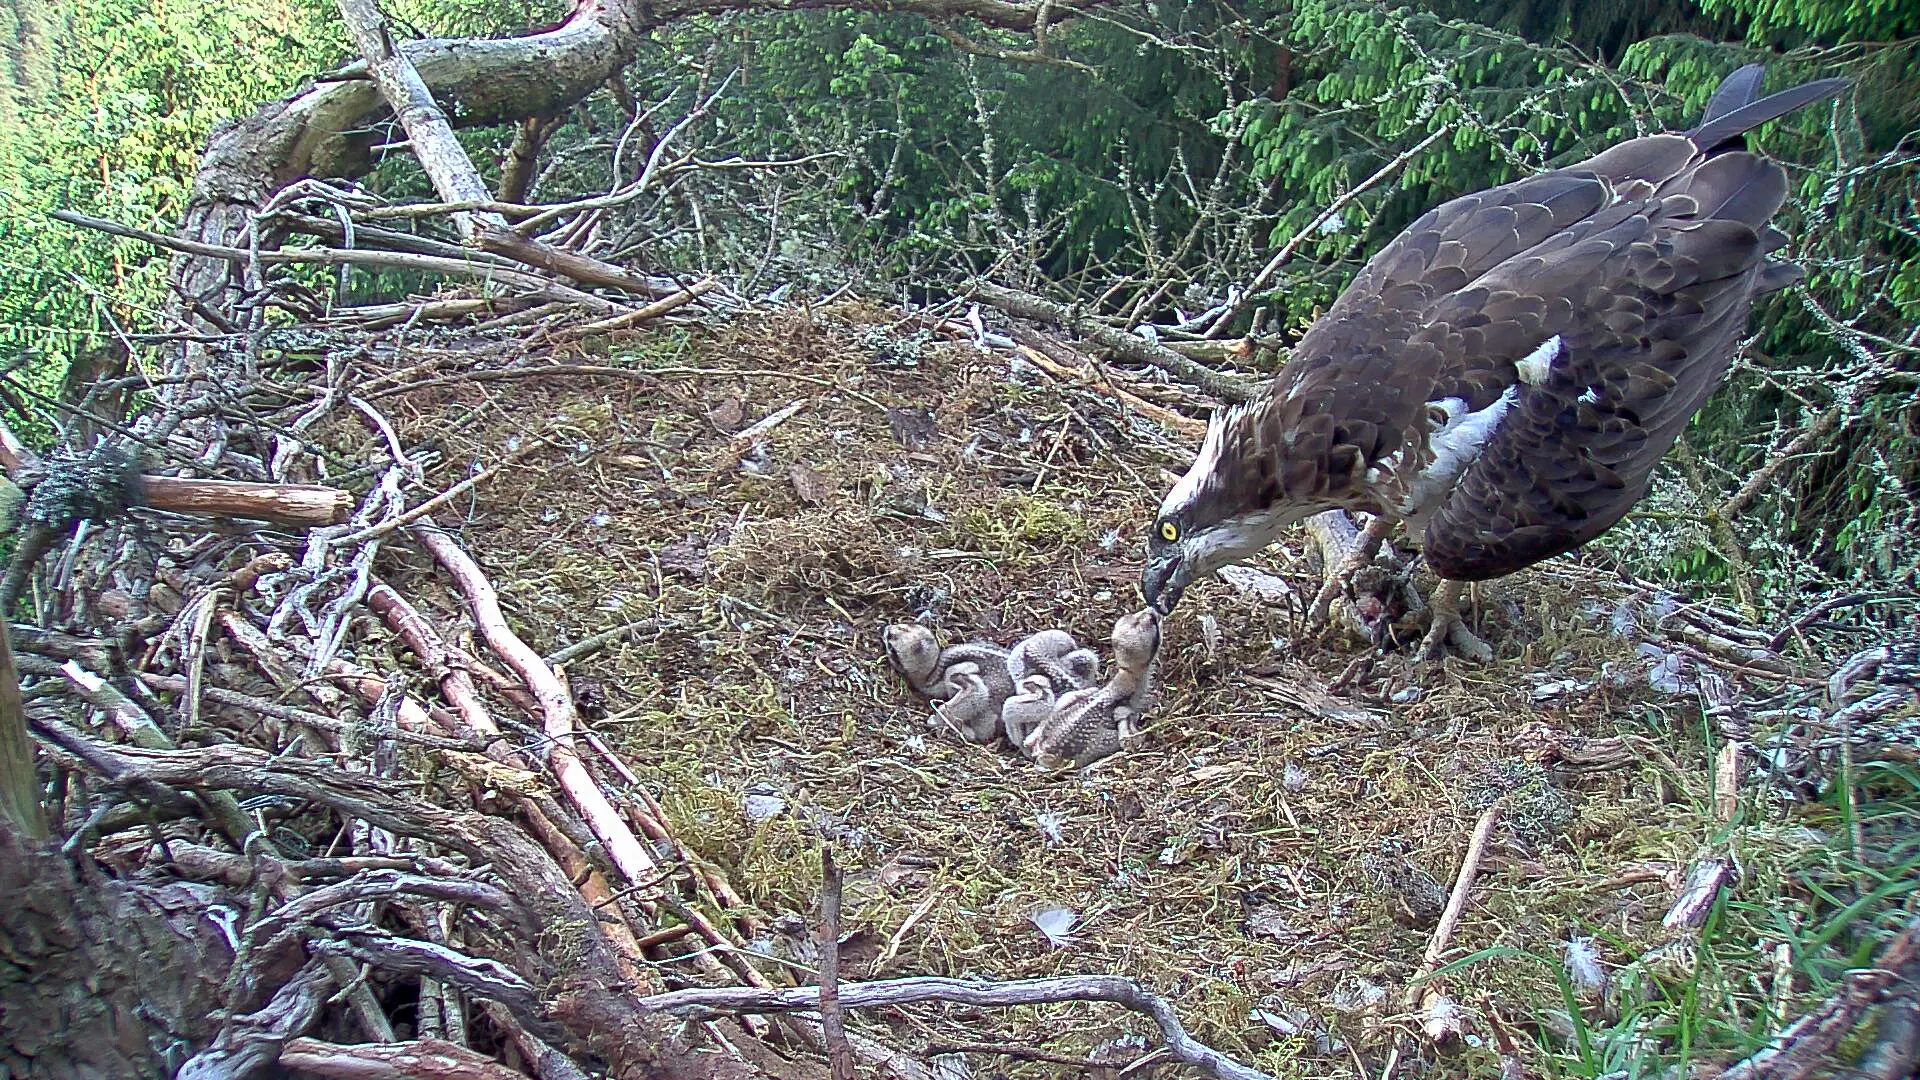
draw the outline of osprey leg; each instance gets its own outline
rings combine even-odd
[[[1406,583],[1400,566],[1371,575],[1365,583],[1358,579],[1372,565],[1396,520],[1384,515],[1372,515],[1363,529],[1356,530],[1346,511],[1335,509],[1307,518],[1306,529],[1321,551],[1325,581],[1307,614],[1308,633],[1316,635],[1326,629],[1337,602],[1342,619],[1351,630],[1379,644],[1384,643],[1400,620],[1423,604]]]
[[[1470,631],[1461,616],[1461,596],[1468,583],[1452,579],[1442,579],[1429,602],[1431,625],[1420,647],[1419,658],[1423,661],[1440,660],[1449,645],[1468,659],[1478,662],[1491,661],[1494,657],[1493,649]]]

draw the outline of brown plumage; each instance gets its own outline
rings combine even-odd
[[[1799,268],[1768,258],[1786,239],[1768,224],[1785,197],[1786,177],[1780,166],[1744,149],[1740,136],[1753,127],[1840,92],[1845,80],[1821,80],[1756,101],[1762,70],[1754,64],[1728,77],[1695,130],[1630,139],[1580,163],[1450,201],[1422,216],[1377,254],[1303,338],[1264,395],[1217,418],[1192,472],[1169,494],[1156,521],[1143,586],[1149,601],[1168,610],[1190,580],[1256,551],[1291,521],[1332,508],[1388,515],[1423,533],[1425,558],[1444,580],[1473,581],[1500,576],[1588,543],[1618,521],[1645,492],[1655,465],[1726,373],[1755,296],[1797,281]]]

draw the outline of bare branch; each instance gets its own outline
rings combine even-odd
[[[980,281],[971,287],[972,295],[1018,317],[1048,320],[1062,326],[1126,360],[1159,368],[1229,402],[1245,401],[1257,390],[1242,380],[1201,365],[1172,350],[1119,330],[1042,297]]]
[[[1152,1018],[1169,1055],[1220,1080],[1272,1080],[1266,1074],[1242,1064],[1192,1039],[1166,1000],[1121,976],[1091,975],[1001,982],[924,977],[840,985],[840,1001],[845,1008],[896,1006],[925,1001],[943,1001],[983,1007],[1010,1007],[1081,1001],[1107,1001]],[[812,1011],[820,1005],[816,988],[769,990],[749,988],[684,989],[645,998],[640,1002],[646,1009],[697,1018],[729,1014]]]
[[[455,1043],[439,1039],[421,1039],[402,1043],[340,1045],[306,1037],[289,1041],[278,1059],[282,1068],[335,1080],[524,1080],[524,1075]]]
[[[243,264],[254,259],[265,265],[291,264],[336,266],[345,264],[410,270],[478,278],[508,284],[533,292],[549,292],[593,310],[609,314],[621,313],[628,309],[604,299],[525,272],[508,269],[495,265],[433,256],[366,249],[278,249],[251,253],[248,249],[172,237],[65,210],[52,213],[56,220],[146,242],[161,248],[204,258]]]
[[[1438,127],[1421,140],[1389,161],[1360,183],[1342,193],[1307,225],[1294,234],[1254,276],[1247,284],[1239,304],[1216,322],[1207,336],[1213,338],[1224,336],[1237,315],[1254,296],[1266,288],[1278,272],[1293,256],[1304,242],[1318,233],[1320,226],[1332,219],[1362,194],[1387,179],[1452,129],[1445,127]]]
[[[1009,50],[996,45],[976,41],[942,21],[934,21],[933,26],[937,33],[950,44],[966,53],[1005,62],[1042,64],[1070,69],[1095,78],[1099,76],[1097,69],[1083,63],[1049,53],[1042,45],[1030,50]]]
[[[855,1080],[852,1051],[848,1044],[843,1012],[839,998],[839,943],[841,932],[842,874],[834,861],[830,847],[823,846],[821,851],[822,863],[822,918],[819,941],[820,954],[818,1000],[822,1032],[827,1047],[833,1080]]]

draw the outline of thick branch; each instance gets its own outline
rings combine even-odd
[[[452,125],[413,63],[397,47],[375,0],[337,0],[343,19],[357,48],[367,61],[371,77],[393,109],[410,142],[411,148],[443,199],[454,202],[482,202],[492,197],[454,134]],[[462,231],[470,240],[479,226],[486,223],[505,224],[497,214],[462,212],[454,216]]]
[[[141,481],[147,506],[159,510],[251,519],[292,527],[318,527],[343,521],[352,508],[352,494],[342,489],[313,485],[283,485],[160,476],[147,476]]]
[[[612,1062],[618,1075],[691,1079],[704,1076],[703,1064],[683,1054],[661,1053],[670,1041],[664,1025],[625,993],[626,982],[593,912],[544,850],[507,822],[484,814],[447,809],[420,798],[405,784],[296,757],[272,757],[260,751],[230,745],[171,751],[105,744],[55,720],[34,717],[31,722],[39,735],[116,783],[145,782],[223,791],[242,790],[302,798],[381,828],[451,848],[489,865],[545,932],[538,946],[554,960],[555,968],[542,993],[554,1016],[582,1043]]]
[[[1228,402],[1246,401],[1258,391],[1244,380],[1205,367],[1172,350],[1125,332],[1039,296],[982,282],[972,286],[972,295],[1012,315],[1055,323],[1096,344],[1125,360],[1157,367]]]
[[[523,1075],[462,1046],[435,1038],[402,1043],[342,1045],[301,1037],[288,1042],[279,1059],[281,1066],[297,1072],[337,1080],[524,1080]]]
[[[44,840],[48,835],[46,818],[39,799],[40,793],[34,767],[34,751],[28,735],[25,709],[18,681],[18,675],[6,627],[0,624],[0,817],[31,840]]]
[[[525,682],[540,703],[544,732],[552,742],[549,759],[557,780],[603,844],[621,873],[634,885],[651,880],[657,866],[580,761],[574,748],[575,709],[571,698],[551,667],[509,627],[499,603],[497,594],[478,566],[451,537],[428,524],[416,531],[423,544],[454,578],[457,586],[469,604],[483,639]]]
[[[1169,1004],[1131,979],[1118,976],[1069,976],[1001,982],[924,977],[839,985],[839,1001],[844,1008],[895,1006],[925,1001],[944,1001],[983,1007],[1009,1007],[1077,1001],[1106,1001],[1148,1016],[1155,1023],[1170,1056],[1201,1069],[1220,1080],[1271,1080],[1267,1075],[1242,1064],[1192,1039]],[[751,988],[684,989],[641,999],[644,1008],[694,1017],[739,1013],[797,1012],[816,1009],[821,1004],[817,988],[766,990]]]
[[[325,963],[312,962],[280,987],[268,1002],[255,1012],[236,1017],[224,1027],[213,1044],[185,1063],[176,1075],[178,1080],[230,1080],[255,1074],[273,1063],[279,1046],[291,1035],[297,1035],[315,1023],[336,984]]]
[[[995,28],[1033,32],[1044,19],[1048,25],[1056,26],[1079,13],[1104,5],[1105,0],[680,0],[680,2],[653,5],[652,10],[665,21],[697,14],[734,11],[792,11],[803,10],[880,9],[918,14],[930,18],[967,18]]]
[[[687,0],[659,5],[636,0],[581,0],[569,18],[556,29],[519,38],[427,40],[391,43],[392,55],[409,63],[427,94],[458,126],[484,126],[557,115],[586,98],[626,64],[650,30],[679,18],[722,12],[883,8],[936,18],[966,18],[997,28],[1032,32],[1043,18],[1055,25],[1099,4],[1100,0],[890,0]],[[244,247],[256,211],[288,184],[305,177],[336,180],[359,178],[373,167],[372,148],[383,140],[387,103],[364,63],[350,66],[296,96],[264,106],[252,116],[216,132],[203,156],[179,238],[226,247]],[[221,259],[189,251],[172,265],[171,280],[179,299],[177,314],[197,321],[196,304],[220,313],[231,306],[236,269]],[[576,273],[596,260],[573,256],[579,263],[566,266],[527,260],[582,281],[596,280]]]

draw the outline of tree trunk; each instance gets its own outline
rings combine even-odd
[[[34,748],[28,732],[25,711],[7,627],[0,621],[0,822],[18,831],[28,840],[43,840],[47,833],[47,825],[40,801],[40,791],[34,764]]]
[[[209,887],[185,882],[135,883],[93,878],[84,882],[68,858],[24,836],[10,821],[0,823],[0,968],[0,1075],[56,1080],[171,1077],[180,1060],[213,1034],[210,1017],[221,1004],[220,985],[233,958],[222,933],[199,914],[207,908]]]
[[[359,64],[286,100],[266,105],[253,115],[216,131],[201,161],[186,215],[176,233],[181,238],[219,245],[245,246],[250,216],[287,185],[300,178],[351,179],[370,169],[369,148],[383,139],[378,122],[388,114],[386,101]],[[614,0],[585,0],[562,26],[544,33],[514,39],[418,40],[399,45],[459,126],[496,124],[560,111],[584,98],[627,62],[640,36],[640,5]],[[222,314],[232,311],[239,267],[224,259],[182,254],[170,270],[179,316],[202,325],[195,304]]]

